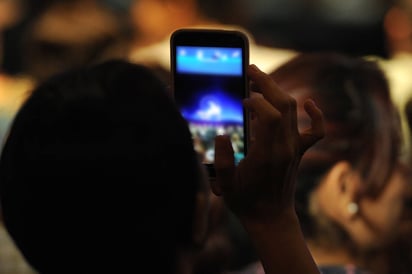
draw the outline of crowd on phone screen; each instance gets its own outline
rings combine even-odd
[[[22,73],[6,73],[0,70],[0,142],[4,143],[15,116],[28,97],[33,103],[37,97],[31,97],[32,90],[55,74],[86,65],[97,64],[113,58],[126,60],[152,68],[157,78],[150,84],[139,86],[139,90],[153,89],[157,80],[167,93],[169,81],[169,34],[176,28],[194,26],[244,30],[248,35],[251,43],[251,61],[272,77],[280,88],[296,100],[298,122],[301,129],[309,125],[302,103],[306,97],[312,98],[324,113],[326,136],[304,154],[297,175],[296,208],[307,245],[315,261],[324,274],[330,271],[365,271],[378,274],[409,273],[412,268],[412,242],[410,169],[411,165],[409,103],[412,92],[410,61],[411,49],[407,47],[410,36],[410,15],[407,11],[410,4],[405,0],[395,1],[384,17],[384,26],[390,56],[386,59],[374,56],[356,57],[337,53],[301,54],[294,50],[274,48],[256,44],[251,33],[226,16],[224,5],[216,15],[215,1],[145,1],[131,1],[128,12],[120,14],[98,5],[96,1],[78,0],[74,1],[48,1],[43,13],[38,13],[24,23],[22,55],[21,60]],[[20,252],[45,273],[69,263],[70,252],[84,248],[77,263],[67,268],[67,272],[80,268],[80,262],[87,261],[87,265],[99,265],[92,271],[105,270],[103,261],[112,260],[121,269],[139,268],[135,259],[126,254],[102,253],[106,249],[121,249],[141,246],[138,238],[126,239],[128,231],[112,230],[109,236],[95,228],[82,234],[76,234],[82,227],[75,226],[80,222],[65,223],[65,219],[85,221],[92,215],[100,226],[109,228],[130,218],[129,222],[157,224],[156,238],[145,239],[147,253],[159,254],[160,246],[173,246],[182,239],[170,239],[177,228],[163,225],[181,221],[173,219],[184,203],[176,197],[182,197],[181,190],[168,188],[166,193],[141,187],[140,197],[144,211],[119,213],[113,203],[128,209],[134,197],[127,197],[119,204],[114,190],[109,197],[104,191],[111,185],[91,185],[79,199],[90,199],[94,190],[102,194],[95,206],[84,212],[75,211],[83,204],[69,204],[69,194],[77,195],[81,184],[68,186],[73,176],[59,177],[64,188],[56,189],[46,182],[41,186],[25,184],[23,189],[40,188],[33,191],[42,197],[40,192],[43,187],[58,193],[50,202],[60,201],[63,206],[61,213],[50,211],[53,217],[35,215],[34,207],[25,213],[36,225],[44,221],[44,227],[19,228],[18,219],[11,218],[11,235],[17,239],[18,250],[2,226],[0,253],[0,274],[3,266],[5,273],[31,273],[38,272],[26,264]],[[193,273],[262,273],[261,255],[256,250],[247,231],[227,204],[205,187],[204,195],[210,199],[209,225],[203,245],[195,241],[196,256]],[[26,164],[40,156],[46,160],[20,171],[31,176],[45,176],[45,168],[37,165],[60,154],[67,158],[48,167],[46,178],[68,173],[64,168],[69,168],[76,159],[77,144],[83,139],[88,146],[87,156],[81,164],[88,165],[92,162],[99,174],[99,183],[110,177],[110,157],[123,157],[122,150],[129,143],[122,139],[129,134],[136,137],[137,129],[126,128],[110,141],[99,141],[100,135],[108,136],[101,123],[94,126],[95,134],[87,140],[80,136],[72,136],[73,140],[63,140],[54,147],[48,147],[51,136],[43,136],[29,141],[39,144]],[[97,69],[84,72],[86,80],[78,73],[74,81],[79,86],[73,87],[67,74],[67,81],[60,84],[50,81],[58,89],[68,87],[81,90],[81,85],[92,84]],[[45,233],[50,242],[38,240],[43,247],[38,257],[32,258],[31,248],[37,246],[36,242],[27,243],[20,236],[28,233]],[[125,115],[133,111],[120,105],[133,103],[119,97],[116,105],[104,115]],[[73,234],[62,241],[58,234],[49,232],[60,225]],[[147,213],[167,205],[171,205],[159,220]],[[158,261],[148,259],[140,269],[150,268],[160,270]],[[55,245],[66,245],[68,249],[56,255],[48,250],[59,250]],[[83,98],[85,106],[99,106],[92,98]],[[48,101],[42,108],[53,107],[53,94],[50,90]],[[163,178],[171,186],[177,185],[172,179],[183,176],[183,172],[176,177]],[[65,122],[80,123],[83,118],[80,114]],[[63,142],[70,142],[73,147],[56,150]],[[43,262],[42,256],[55,259],[54,265]],[[155,159],[156,149],[147,152],[147,159]],[[238,19],[244,11],[239,4],[232,14],[239,14]],[[92,170],[82,180],[95,180]],[[127,247],[118,245],[124,233],[123,241],[131,241]],[[117,75],[114,69],[105,68],[107,75]],[[132,178],[119,176],[123,185]],[[120,91],[122,80],[112,82]],[[174,157],[182,158],[181,151],[174,151]],[[47,208],[46,203],[37,205],[39,210]],[[95,246],[101,246],[102,252],[95,253]],[[48,224],[47,218],[53,219],[56,223]],[[41,90],[49,90],[51,86],[42,86]],[[153,14],[158,14],[157,21],[151,18]],[[65,129],[56,127],[52,129],[61,132]],[[38,128],[46,128],[50,120]],[[128,165],[119,168],[124,173]],[[77,166],[80,170],[85,171],[85,166]],[[171,160],[167,153],[162,158]],[[157,125],[163,125],[166,121],[159,121]],[[196,10],[195,2],[202,8]],[[164,204],[159,204],[159,199],[164,199]],[[106,244],[105,249],[98,237]],[[214,150],[207,155],[214,156]],[[143,226],[141,235],[146,233]],[[92,249],[94,255],[87,254]]]

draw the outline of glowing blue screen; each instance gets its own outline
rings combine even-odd
[[[203,47],[178,46],[176,50],[177,60],[177,71],[180,73],[206,74],[223,75],[238,76],[242,75],[242,48]]]

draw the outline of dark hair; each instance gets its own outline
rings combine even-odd
[[[104,271],[118,272],[132,268],[149,269],[155,273],[165,273],[174,268],[176,249],[191,246],[195,195],[199,187],[200,170],[187,125],[161,82],[149,68],[114,59],[88,68],[77,69],[55,76],[37,87],[18,113],[12,126],[0,160],[0,196],[6,227],[28,261],[42,273],[93,273]]]
[[[306,152],[302,159],[298,176],[297,203],[297,209],[307,235],[311,233],[313,229],[308,212],[310,192],[315,188],[323,175],[338,161],[347,161],[362,175],[364,184],[358,195],[376,196],[384,188],[397,162],[401,139],[398,114],[390,98],[388,83],[383,72],[376,63],[360,58],[329,52],[319,53],[303,53],[276,69],[271,75],[284,90],[292,94],[296,99],[299,107],[298,116],[299,123],[305,128],[308,124],[309,120],[302,107],[303,101],[307,98],[313,98],[324,113],[326,133],[325,138],[320,141]]]

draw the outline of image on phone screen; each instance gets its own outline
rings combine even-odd
[[[177,46],[175,56],[176,67],[174,76],[175,92],[175,100],[183,116],[188,122],[191,131],[195,149],[201,156],[204,164],[214,164],[214,139],[216,135],[229,135],[232,142],[236,164],[245,156],[245,131],[244,127],[245,117],[242,102],[245,95],[244,90],[245,82],[242,57],[243,55],[242,48],[230,47]]]

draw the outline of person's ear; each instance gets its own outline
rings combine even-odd
[[[326,215],[339,223],[343,222],[347,222],[356,217],[359,209],[357,202],[359,190],[361,183],[359,173],[355,170],[352,167],[347,161],[340,161],[333,166],[322,180],[316,191],[317,204]]]

